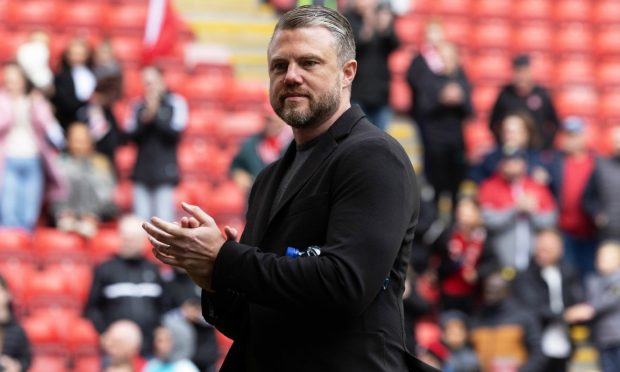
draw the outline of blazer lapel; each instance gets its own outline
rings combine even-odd
[[[321,137],[313,149],[311,154],[294,177],[285,191],[279,204],[272,207],[276,209],[270,215],[269,224],[273,219],[281,210],[302,188],[337,147],[340,139],[349,134],[352,129],[364,115],[359,106],[354,106],[342,114],[330,128],[326,134]],[[273,201],[273,195],[270,200]]]

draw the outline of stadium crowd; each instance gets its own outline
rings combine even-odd
[[[464,123],[473,115],[472,86],[460,62],[458,47],[447,39],[441,21],[431,18],[425,26],[423,43],[408,67],[406,78],[414,97],[410,114],[423,147],[424,164],[417,169],[422,190],[420,215],[403,298],[410,351],[445,371],[567,371],[575,348],[574,330],[585,325],[591,330],[603,372],[620,370],[620,193],[620,124],[610,131],[614,153],[605,156],[587,145],[588,123],[583,117],[560,117],[555,108],[553,95],[533,79],[530,55],[514,55],[511,78],[497,96],[488,124],[496,145],[475,163],[467,159]],[[216,332],[202,317],[198,289],[186,274],[154,263],[147,254],[141,222],[155,215],[171,221],[176,218],[175,189],[183,176],[177,156],[190,111],[185,98],[167,88],[163,70],[155,65],[142,66],[141,77],[144,94],[133,102],[125,117],[117,117],[114,106],[123,95],[123,68],[106,40],[93,47],[79,36],[67,43],[57,69],[50,60],[49,35],[36,31],[16,51],[15,60],[4,64],[0,102],[0,227],[31,232],[45,225],[92,240],[103,225],[117,227],[120,238],[117,254],[95,266],[83,313],[101,336],[102,371],[215,371],[219,354]],[[359,68],[351,97],[380,128],[388,130],[391,119],[388,58],[399,45],[389,4],[379,0],[355,0],[343,11],[355,31]],[[258,173],[285,150],[293,135],[269,107],[263,109],[264,129],[240,145],[228,175],[245,193]],[[11,287],[0,277],[1,364],[6,372],[28,371],[33,349],[11,306]],[[127,210],[114,201],[120,175],[116,160],[117,148],[128,143],[136,145],[137,157],[131,173],[133,206]]]

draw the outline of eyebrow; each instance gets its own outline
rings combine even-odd
[[[323,62],[326,60],[324,58],[316,54],[304,54],[293,58],[296,60],[303,60],[314,59]],[[275,55],[277,56],[272,56],[271,59],[270,63],[283,61],[287,61],[290,59],[283,56],[279,56]]]

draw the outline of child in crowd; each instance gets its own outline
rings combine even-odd
[[[579,304],[566,310],[565,317],[567,321],[574,322],[592,321],[592,326],[595,344],[599,350],[600,362],[603,372],[615,372],[620,371],[620,241],[608,241],[601,244],[597,253],[596,262],[597,273],[590,277],[587,283],[587,303]]]
[[[447,243],[445,256],[440,267],[442,303],[445,310],[455,309],[467,313],[471,313],[473,304],[472,299],[475,287],[478,281],[478,266],[483,253],[486,235],[480,210],[475,200],[471,198],[461,198],[457,204],[455,216],[456,222]]]
[[[442,339],[449,351],[449,355],[444,366],[444,371],[455,372],[476,372],[480,371],[480,366],[479,361],[474,351],[469,345],[469,339],[468,320],[466,315],[459,311],[454,310],[443,313],[441,317]]]
[[[163,325],[155,330],[154,347],[155,353],[155,357],[148,362],[144,368],[143,372],[200,372],[190,360],[195,350],[196,335],[188,325],[173,318],[164,318]]]

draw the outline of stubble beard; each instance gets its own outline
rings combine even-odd
[[[272,105],[277,115],[291,127],[301,129],[314,127],[319,125],[331,117],[337,110],[340,104],[341,94],[338,86],[335,83],[332,88],[319,96],[315,96],[306,92],[306,98],[308,101],[308,107],[303,109],[302,104],[295,102],[286,102],[285,97],[288,91],[285,91],[275,98],[271,100]]]

